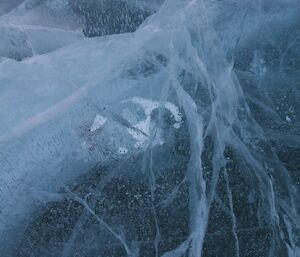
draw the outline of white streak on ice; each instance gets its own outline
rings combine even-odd
[[[103,127],[107,120],[107,118],[98,114],[97,114],[92,125],[89,129],[89,131],[93,132],[97,130],[98,130]]]

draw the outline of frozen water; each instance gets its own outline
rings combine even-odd
[[[39,55],[51,52],[56,50],[60,48],[73,43],[78,40],[84,38],[82,34],[77,32],[44,27],[34,26],[27,26],[5,25],[0,25],[0,31],[2,40],[0,44],[0,56],[12,59],[19,61],[33,56],[34,55]]]
[[[64,29],[73,30],[80,28],[82,21],[71,9],[68,3],[68,0],[18,0],[10,1],[4,0],[7,6],[14,6],[14,2],[19,4],[14,8],[7,8],[3,15],[0,18],[0,22],[9,23],[15,25],[33,25],[45,27],[51,27]]]
[[[11,58],[17,60],[21,60],[27,57],[27,58],[32,56],[33,54],[33,50],[30,44],[30,42],[26,34],[21,30],[17,28],[10,26],[6,26],[0,25],[0,35],[1,39],[0,46],[0,56],[2,57]]]
[[[0,19],[0,53],[3,57],[0,66],[0,256],[15,257],[76,257],[123,257],[179,257],[183,256],[198,257],[296,257],[300,256],[300,169],[300,4],[298,0],[224,0],[104,1],[38,1],[28,0],[22,2],[7,4]],[[39,24],[44,13],[50,14]],[[66,18],[65,23],[61,21],[62,13]]]
[[[96,115],[96,116],[92,125],[89,130],[89,131],[94,132],[99,129],[101,129],[101,128],[106,122],[107,120],[108,119],[100,115]]]

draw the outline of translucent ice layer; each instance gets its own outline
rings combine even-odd
[[[107,8],[105,14],[109,15],[114,8],[137,21],[131,30],[114,28],[128,28],[123,17],[117,20],[111,33],[95,33],[101,37],[71,40],[50,50],[40,36],[39,46],[46,51],[29,55],[21,62],[5,58],[0,63],[0,256],[15,257],[76,257],[123,257],[182,257],[222,257],[300,257],[300,195],[300,5],[298,0],[221,0],[168,0],[162,1],[119,1],[98,1]],[[27,1],[0,19],[7,26],[9,15],[29,9],[28,3],[40,4],[48,1]],[[96,27],[111,26],[111,18],[100,20]],[[36,38],[44,33],[46,39],[53,31],[53,26],[46,31],[34,32]],[[60,27],[64,39],[73,33]],[[9,43],[3,48],[0,41],[0,52],[9,49]],[[24,44],[14,46],[20,52]],[[87,3],[80,0],[74,4]],[[24,27],[21,23],[12,26]]]

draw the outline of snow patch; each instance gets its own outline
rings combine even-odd
[[[92,125],[89,129],[90,132],[94,132],[94,131],[98,130],[103,127],[104,123],[105,124],[107,120],[107,118],[98,114],[97,114]]]
[[[119,153],[119,154],[123,155],[128,153],[128,149],[124,147],[119,147],[118,151]]]
[[[136,104],[141,106],[143,109],[146,116],[147,117],[143,120],[139,122],[132,126],[143,132],[144,133],[138,133],[138,132],[131,129],[128,129],[128,133],[138,142],[135,144],[136,149],[137,148],[141,147],[145,142],[150,134],[150,130],[151,116],[152,112],[160,106],[160,103],[157,101],[147,99],[138,97],[134,97],[131,101]],[[164,105],[165,108],[170,111],[171,115],[171,117],[177,122],[172,126],[176,129],[179,129],[181,125],[183,115],[180,112],[178,107],[174,104],[170,102],[166,102]],[[164,143],[161,137],[159,136],[159,137],[156,142],[160,144],[160,145]],[[161,134],[158,131],[157,136]]]

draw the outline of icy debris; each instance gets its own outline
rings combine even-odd
[[[179,111],[178,107],[173,104],[169,102],[166,102],[165,107],[167,109],[172,113],[172,117],[174,118],[176,122],[181,122],[182,120],[182,115]]]
[[[146,115],[146,116],[150,116],[153,110],[159,107],[159,102],[157,101],[149,100],[144,98],[134,97],[132,100],[132,102],[139,105],[143,108]],[[182,120],[183,115],[180,112],[178,107],[174,104],[170,102],[166,102],[164,105],[165,108],[171,112],[172,116],[177,123],[180,123]]]
[[[291,122],[291,118],[287,115],[286,116],[286,120],[287,122]]]
[[[172,126],[176,129],[179,129],[180,127],[180,123],[176,123]]]
[[[96,116],[92,125],[89,129],[90,132],[94,132],[94,131],[98,130],[103,127],[104,124],[106,123],[107,119],[106,117],[100,115],[96,115]]]
[[[135,147],[138,148],[140,148],[145,142],[147,140],[148,134],[146,134],[146,135],[130,128],[127,129],[127,130],[130,135],[138,142],[135,143]],[[145,129],[146,131],[150,130],[148,129],[150,125],[150,118],[148,121],[147,119],[139,123],[134,126],[135,127],[139,129],[145,133]],[[144,124],[141,126],[139,125]],[[144,126],[144,130],[143,128]]]
[[[124,147],[119,147],[118,152],[122,155],[123,155],[128,153],[128,149]]]
[[[135,145],[136,149],[137,148],[141,147],[145,142],[150,134],[151,115],[154,110],[158,108],[159,108],[160,105],[158,101],[151,100],[143,98],[135,97],[131,100],[131,101],[136,104],[140,105],[143,109],[146,116],[146,118],[132,126],[134,127],[145,133],[139,133],[129,128],[128,132],[137,142]],[[178,107],[172,103],[167,101],[164,105],[165,108],[170,111],[171,115],[171,117],[175,120],[175,124],[172,126],[176,129],[179,129],[180,127],[183,115],[180,112]],[[159,131],[156,134],[156,138],[155,142],[161,145],[165,142],[161,138]]]

